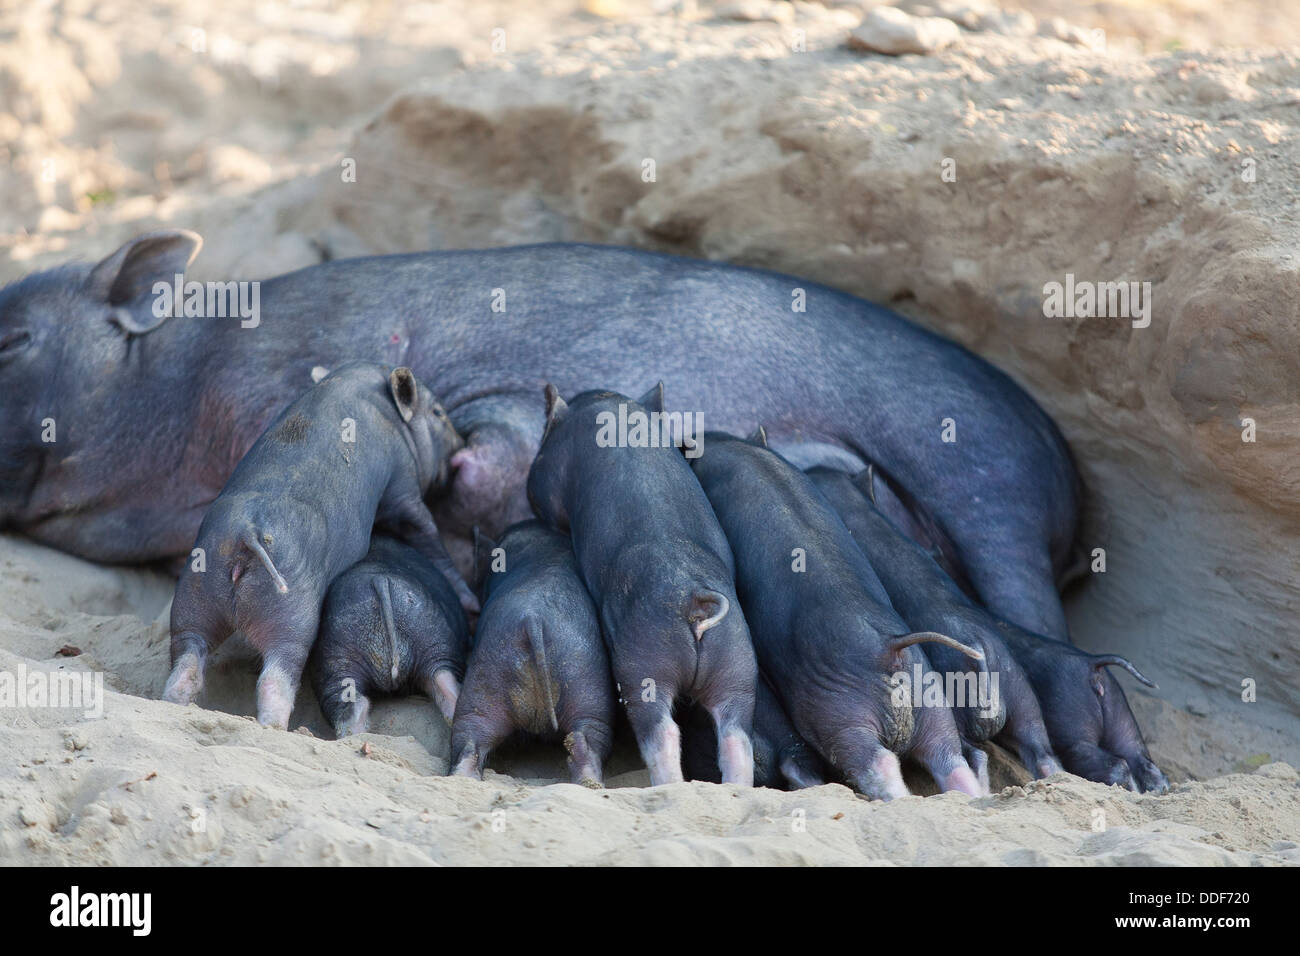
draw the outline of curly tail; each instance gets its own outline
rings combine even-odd
[[[697,641],[701,639],[706,631],[721,622],[728,612],[730,607],[729,599],[723,594],[708,588],[700,588],[691,597],[687,613],[688,622]]]
[[[241,538],[241,542],[262,564],[266,568],[280,594],[288,593],[288,586],[285,580],[281,575],[263,545],[255,529],[248,529]]]

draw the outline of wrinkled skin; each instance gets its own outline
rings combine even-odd
[[[882,527],[878,517],[887,509],[912,523],[901,525],[930,544],[938,561],[946,554],[942,544],[935,544],[924,517],[914,518],[918,505],[904,501],[874,469],[850,476],[830,469],[815,468],[809,472],[874,559],[894,605],[913,626],[942,630],[945,615],[966,622],[947,625],[982,645],[1001,672],[1002,695],[1008,706],[1007,726],[996,739],[1010,748],[1036,776],[1054,772],[1057,756],[1066,770],[1087,779],[1143,791],[1165,792],[1169,782],[1151,759],[1140,730],[1120,686],[1104,667],[1133,665],[1113,655],[1087,655],[1065,641],[1055,640],[998,619],[962,593],[932,560],[926,560],[920,549],[897,545],[898,534]],[[939,669],[955,668],[959,663],[946,648],[933,648],[934,655],[945,654]],[[981,740],[977,726],[968,730],[970,740]],[[1046,748],[1041,731],[1044,723],[1052,746]],[[1038,704],[1031,707],[1029,696],[1037,696]],[[871,508],[871,497],[882,507]]]
[[[753,739],[755,786],[777,789],[794,790],[821,785],[827,782],[827,770],[821,758],[797,732],[766,678],[760,673],[756,686]],[[698,708],[693,708],[681,721],[683,729],[683,765],[686,779],[717,783],[721,780],[717,767],[717,747],[711,720]]]
[[[910,539],[886,518],[851,475],[841,471],[818,467],[808,470],[809,477],[834,508],[875,570],[895,610],[913,630],[938,631],[983,651],[985,660],[977,665],[956,650],[939,644],[925,646],[924,652],[937,673],[966,675],[968,689],[981,673],[997,676],[996,695],[982,701],[973,693],[954,703],[953,710],[966,756],[987,787],[986,756],[973,745],[992,739],[1012,751],[1035,777],[1044,777],[1063,769],[1052,748],[1039,704],[1026,674],[1001,637],[993,617],[970,600],[923,548]],[[870,481],[868,472],[862,472],[858,481]]]
[[[322,603],[332,581],[367,554],[373,526],[385,530],[416,549],[449,579],[467,610],[477,611],[478,603],[448,557],[422,495],[446,472],[448,459],[460,441],[441,407],[408,370],[358,362],[342,366],[289,405],[243,458],[203,520],[194,546],[202,551],[203,565],[191,559],[178,582],[171,612],[171,672],[164,690],[164,699],[187,705],[201,693],[207,654],[238,629],[261,654],[263,662],[258,685],[258,719],[262,724],[285,729],[308,655],[318,632]],[[350,436],[344,421],[355,425]]]
[[[612,746],[616,693],[595,607],[582,581],[568,537],[532,520],[512,526],[498,543],[481,540],[483,609],[475,634],[463,691],[456,708],[451,735],[451,773],[481,779],[491,750],[518,731],[564,741],[571,781],[592,788],[603,786],[603,766]],[[505,565],[500,571],[491,570],[496,560]]]
[[[529,513],[523,486],[545,422],[541,386],[551,380],[567,395],[589,388],[637,389],[650,376],[663,378],[676,409],[702,412],[709,427],[745,434],[763,421],[776,448],[801,467],[822,463],[853,471],[877,462],[920,503],[982,603],[1003,618],[1062,641],[1068,636],[1055,580],[1070,561],[1079,508],[1079,487],[1068,449],[1054,424],[1013,381],[968,351],[878,306],[812,282],[763,271],[619,248],[563,244],[338,260],[267,280],[260,285],[261,324],[243,329],[238,319],[154,318],[151,285],[184,272],[201,244],[193,232],[167,231],[136,238],[94,266],[72,265],[36,274],[0,289],[0,392],[9,397],[0,425],[0,525],[66,551],[104,562],[142,562],[187,554],[206,509],[268,422],[309,385],[311,369],[357,358],[410,367],[436,390],[468,445],[456,455],[450,493],[435,503],[435,516],[463,573],[469,573],[471,527],[496,535]],[[793,288],[806,290],[807,313],[789,312]],[[506,290],[506,313],[489,311],[494,288]],[[959,441],[941,441],[941,422],[953,417]],[[42,441],[46,418],[57,425],[57,441]]]
[[[662,389],[652,389],[639,403],[613,392],[585,392],[568,404],[550,387],[547,430],[529,477],[528,495],[538,516],[559,530],[570,533],[581,576],[597,606],[617,685],[653,785],[682,781],[681,733],[673,717],[674,702],[692,700],[708,712],[715,723],[722,782],[753,785],[752,728],[757,667],[748,627],[735,590],[732,558],[728,542],[682,453],[675,447],[600,446],[597,441],[599,416],[618,415],[621,404],[629,417],[662,409]]]
[[[440,571],[415,549],[388,535],[375,534],[365,558],[347,570],[330,585],[322,609],[319,633],[308,662],[308,673],[321,710],[339,738],[367,731],[372,698],[405,696],[417,691],[432,699],[449,725],[452,720],[465,670],[469,639],[468,623],[455,590]]]
[[[869,562],[829,503],[805,475],[779,455],[762,445],[708,432],[701,456],[691,463],[733,549],[740,599],[749,621],[759,662],[799,734],[857,791],[870,798],[890,799],[907,794],[897,757],[908,756],[926,768],[941,789],[980,795],[987,792],[965,759],[953,715],[947,706],[916,706],[892,693],[891,677],[928,666],[916,643],[955,642],[939,634],[912,634],[892,607]]]

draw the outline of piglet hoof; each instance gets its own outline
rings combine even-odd
[[[823,785],[827,782],[820,774],[815,771],[807,769],[797,758],[787,757],[780,762],[780,771],[792,790],[805,789]]]
[[[339,719],[334,726],[336,737],[339,739],[364,733],[368,730],[368,718],[370,710],[370,702],[368,697],[361,695],[351,708],[349,713]]]
[[[988,795],[988,788],[981,785],[979,779],[969,766],[961,766],[950,772],[943,782],[943,791],[957,791],[976,797]]]
[[[1034,767],[1034,774],[1037,779],[1042,779],[1064,771],[1063,765],[1054,757],[1048,757],[1038,760]]]
[[[467,748],[456,761],[449,772],[449,776],[456,776],[483,781],[483,768],[476,749],[472,748]]]
[[[638,727],[638,721],[633,719],[633,726],[644,763],[649,771],[651,787],[684,782],[681,764],[681,731],[671,718],[671,705],[665,706],[662,697],[657,705],[648,705],[658,711],[657,720],[649,726]],[[638,711],[635,716],[642,721],[646,720],[645,711]]]
[[[191,654],[186,654],[177,663],[168,677],[163,693],[163,700],[184,706],[193,702],[203,689],[203,675],[197,657]]]
[[[897,756],[891,752],[883,750],[878,752],[869,769],[852,776],[851,782],[860,795],[868,799],[879,799],[883,801],[889,801],[896,798],[911,795],[902,779],[901,769]]]
[[[722,782],[735,784],[751,788],[754,784],[754,763],[752,741],[748,735],[740,731],[729,731],[720,738],[719,761]]]
[[[1101,775],[1102,779],[1098,781],[1110,786],[1114,786],[1129,790],[1131,792],[1139,792],[1138,786],[1126,763],[1120,758],[1115,758],[1111,767]]]
[[[1133,777],[1140,791],[1146,793],[1162,794],[1168,792],[1170,785],[1166,776],[1153,762],[1145,758],[1137,758],[1132,765]]]
[[[263,726],[286,731],[293,706],[297,687],[276,668],[266,668],[259,679],[257,688],[258,704],[258,722]]]
[[[981,790],[981,795],[988,795],[990,788],[988,768],[988,755],[981,749],[971,744],[963,745],[963,753],[975,774]]]
[[[590,789],[604,789],[602,760],[592,749],[585,733],[579,730],[571,732],[564,737],[564,745],[569,755],[567,763],[569,768],[571,782]]]
[[[1082,743],[1061,754],[1070,773],[1109,786],[1116,786],[1137,792],[1138,787],[1128,764],[1123,758],[1087,743]]]

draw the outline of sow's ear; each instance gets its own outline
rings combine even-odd
[[[660,381],[640,398],[638,403],[648,411],[654,413],[662,413],[664,409],[664,383]]]
[[[400,414],[404,422],[410,422],[418,410],[420,401],[418,384],[412,371],[409,367],[396,367],[390,374],[389,379],[390,391]]]
[[[198,234],[187,230],[168,230],[141,235],[129,241],[94,267],[85,281],[83,289],[93,300],[117,308],[136,301],[150,292],[156,282],[173,283],[178,274],[182,275],[201,247],[202,239]],[[146,324],[141,323],[124,308],[114,313],[114,319],[124,330],[133,334],[142,334],[155,328],[165,320],[165,316]]]
[[[558,421],[562,420],[569,407],[553,384],[547,383],[544,392],[546,404],[546,424],[542,438],[544,440]]]
[[[760,424],[752,435],[747,439],[752,443],[758,445],[764,448],[768,448],[769,446],[767,434],[764,426]]]

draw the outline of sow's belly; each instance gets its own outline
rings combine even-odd
[[[170,559],[188,554],[192,548],[207,505],[180,508],[161,502],[140,501],[126,508],[119,507],[105,513],[77,512],[55,516],[27,526],[18,525],[17,530],[36,541],[90,560],[110,564],[137,564]]]

